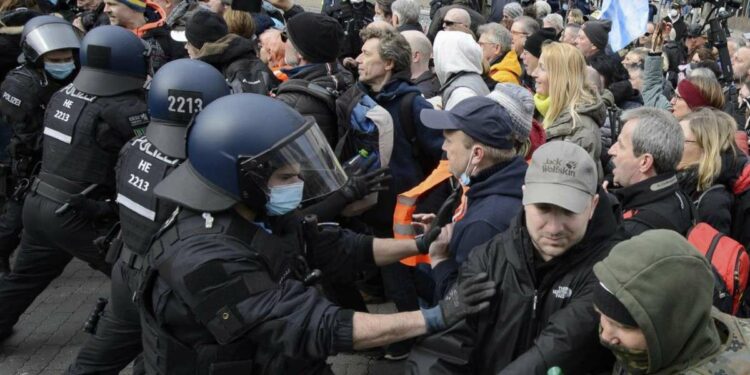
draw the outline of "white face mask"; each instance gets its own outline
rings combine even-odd
[[[676,20],[679,16],[679,11],[675,9],[671,9],[669,12],[669,16],[672,21]]]

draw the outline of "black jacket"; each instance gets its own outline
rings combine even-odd
[[[231,87],[233,93],[253,93],[267,95],[280,83],[265,64],[256,55],[251,41],[234,34],[229,34],[214,42],[204,44],[199,52],[199,59],[212,65],[222,72]]]
[[[337,118],[335,102],[336,98],[353,84],[354,80],[351,74],[338,63],[315,63],[289,70],[289,80],[280,84],[276,92],[276,98],[282,101],[296,110],[301,114],[313,116],[331,146],[335,147],[338,138],[337,125]]]
[[[612,244],[607,240],[618,226],[612,203],[605,194],[600,194],[600,202],[582,240],[560,257],[544,262],[539,259],[525,227],[523,212],[514,220],[508,230],[475,250],[461,269],[458,281],[486,271],[497,284],[498,289],[487,310],[460,323],[446,331],[425,338],[413,348],[407,364],[407,374],[546,374],[549,367],[560,366],[564,374],[584,374],[611,368],[612,359],[599,344],[597,327],[599,319],[593,308],[593,288],[598,282],[592,271],[593,264],[606,256]]]
[[[693,217],[691,200],[681,191],[675,172],[668,172],[650,178],[628,187],[619,189],[614,192],[622,205],[623,217],[623,222],[616,235],[618,240],[624,240],[651,229],[675,229],[685,236],[692,225]],[[662,217],[668,221],[669,228],[662,224]],[[657,213],[662,216],[654,219],[653,213]]]
[[[432,71],[428,70],[415,79],[412,79],[412,82],[418,87],[422,94],[426,98],[431,98],[438,95],[441,87],[439,80],[436,74]]]

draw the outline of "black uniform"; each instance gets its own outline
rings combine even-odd
[[[148,256],[152,272],[145,280],[142,297],[144,360],[148,374],[176,374],[181,373],[208,374],[218,370],[228,374],[242,373],[263,374],[308,374],[331,373],[324,359],[335,352],[352,350],[353,311],[340,308],[328,301],[314,288],[307,287],[299,281],[308,270],[298,258],[302,245],[295,230],[282,237],[268,233],[265,224],[251,223],[232,210],[210,215],[184,210],[167,223],[150,248]],[[367,265],[373,265],[371,238],[348,232],[335,240],[340,250],[321,260],[323,273],[346,272]],[[320,248],[338,247],[332,243]]]
[[[41,140],[44,111],[53,93],[58,90],[67,83],[51,79],[43,73],[28,65],[22,65],[10,71],[0,87],[2,98],[0,102],[0,116],[3,122],[9,124],[12,130],[12,134],[8,149],[11,158],[10,169],[11,178],[6,179],[7,187],[6,191],[14,194],[6,201],[0,221],[0,257],[8,257],[19,244],[21,231],[23,227],[21,217],[24,197],[34,173],[35,166],[41,161]]]
[[[24,230],[18,255],[13,271],[0,281],[0,338],[8,334],[22,313],[53,279],[60,275],[73,256],[88,262],[92,267],[108,275],[111,269],[104,259],[104,255],[92,242],[113,225],[115,208],[104,200],[114,198],[114,168],[120,148],[149,122],[143,90],[130,91],[112,96],[98,97],[79,91],[72,83],[54,94],[49,103],[44,119],[42,171],[32,184],[23,209]],[[79,208],[68,210],[60,215],[55,213],[64,203],[77,198]],[[81,200],[80,193],[91,188],[93,183],[98,185]]]
[[[121,231],[121,243],[115,243],[112,251],[119,251],[119,259],[113,264],[110,312],[104,315],[94,336],[86,342],[80,351],[75,362],[69,369],[69,374],[89,373],[109,373],[116,374],[126,366],[142,351],[140,319],[137,306],[133,302],[132,298],[138,287],[145,267],[144,257],[153,236],[176,207],[170,202],[156,198],[153,193],[153,188],[179,164],[180,160],[166,156],[155,147],[146,137],[142,136],[127,143],[121,151],[117,166],[117,201],[119,208]]]

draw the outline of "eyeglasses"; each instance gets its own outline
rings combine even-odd
[[[484,41],[478,41],[478,43],[480,46],[489,45],[499,45],[499,43],[496,43]]]
[[[525,32],[523,32],[515,31],[511,30],[511,34],[514,36],[528,36],[529,34]]]
[[[676,89],[673,96],[675,99],[684,100],[682,96],[680,96],[678,92],[677,93]]]
[[[697,143],[697,141],[695,140],[684,140],[684,143]]]
[[[642,36],[646,37],[650,37],[652,34],[651,32],[647,32]]]

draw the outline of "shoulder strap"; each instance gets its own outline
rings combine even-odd
[[[417,150],[416,130],[413,117],[413,103],[414,99],[419,93],[414,91],[406,93],[401,99],[399,110],[399,121],[409,142],[413,146],[412,150]]]
[[[716,190],[724,188],[724,186],[720,184],[715,184],[708,188],[708,189],[701,193],[697,200],[696,200],[694,205],[697,211],[699,209],[703,199],[706,195],[708,193],[714,190]]]
[[[307,80],[299,79],[289,79],[278,87],[277,94],[288,93],[301,93],[309,95],[325,103],[330,110],[335,113],[336,109],[336,105],[335,102],[338,94],[322,86]]]

